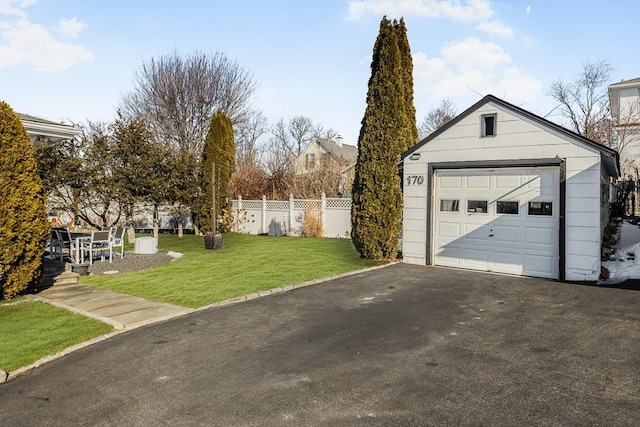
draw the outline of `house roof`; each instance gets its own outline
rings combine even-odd
[[[70,139],[82,132],[70,125],[64,124],[25,114],[17,113],[31,140],[34,145],[52,144],[65,139]]]
[[[614,89],[619,88],[623,88],[629,86],[629,87],[638,86],[640,85],[640,77],[636,78],[627,80],[623,80],[617,83],[616,83],[609,85],[609,89],[614,88]]]
[[[340,159],[342,159],[349,163],[354,163],[357,159],[357,147],[350,145],[343,144],[339,144],[332,140],[326,139],[317,138],[316,143],[326,150],[329,153]]]
[[[620,175],[619,156],[617,151],[596,142],[566,128],[492,95],[487,95],[446,124],[419,142],[404,153],[401,158],[403,160],[417,150],[454,126],[482,106],[488,103],[493,103],[504,109],[509,110],[516,114],[523,116],[539,124],[562,134],[591,148],[597,149],[600,153],[602,161],[608,174],[613,177],[617,177]]]

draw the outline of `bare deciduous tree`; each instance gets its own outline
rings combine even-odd
[[[588,62],[583,65],[583,69],[576,79],[570,82],[559,80],[553,82],[548,94],[559,104],[554,108],[558,110],[564,125],[569,127],[577,133],[585,137],[611,146],[610,133],[610,124],[608,120],[610,110],[608,100],[607,82],[609,81],[612,68],[608,62],[602,60],[595,62]]]
[[[303,116],[297,116],[290,119],[288,123],[281,119],[271,128],[271,137],[268,143],[268,150],[270,155],[267,161],[267,167],[270,171],[286,169],[290,168],[295,158],[301,154],[311,141],[316,138],[327,139],[335,139],[339,134],[331,128],[325,129],[322,125],[314,124],[310,118]]]
[[[441,101],[439,106],[429,111],[429,112],[423,119],[419,126],[420,134],[425,136],[434,132],[452,120],[457,114],[455,106],[448,97],[441,100]]]
[[[235,126],[236,156],[236,162],[239,169],[248,166],[256,167],[260,165],[262,158],[263,150],[259,143],[259,139],[269,131],[268,121],[262,112],[256,111],[245,121]]]
[[[344,189],[344,175],[342,172],[345,166],[330,156],[324,156],[316,167],[304,174],[292,174],[288,175],[286,181],[289,192],[299,198],[320,199],[322,192],[328,197],[339,197]]]
[[[197,52],[185,56],[176,52],[145,61],[136,74],[133,89],[122,97],[121,110],[125,116],[144,118],[155,139],[169,145],[184,156],[194,155],[200,157],[209,122],[215,111],[220,111],[232,119],[233,124],[241,123],[250,117],[251,111],[250,99],[256,88],[252,74],[244,69],[236,62],[217,52],[212,55]]]

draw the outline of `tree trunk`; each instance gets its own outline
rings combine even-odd
[[[182,221],[180,221],[178,225],[178,237],[181,238],[183,237],[183,228]]]
[[[154,238],[158,239],[159,229],[159,219],[158,206],[154,204],[153,221],[153,234]]]
[[[127,229],[127,235],[128,241],[129,243],[133,243],[135,240],[135,230],[133,225],[130,225]]]

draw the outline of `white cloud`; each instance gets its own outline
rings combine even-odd
[[[26,64],[34,66],[40,71],[58,71],[70,68],[80,61],[89,61],[93,59],[93,55],[89,50],[78,44],[67,43],[56,40],[45,26],[30,22],[29,18],[24,9],[28,6],[35,4],[37,0],[0,0],[0,68]],[[88,26],[74,18],[60,20],[57,30],[69,37],[74,37]]]
[[[475,28],[485,33],[492,35],[503,37],[507,37],[512,36],[514,32],[512,28],[497,20],[491,21],[481,21]]]
[[[80,32],[88,27],[85,23],[78,21],[75,17],[71,19],[61,19],[59,22],[59,30],[64,34],[70,37],[76,37]]]
[[[496,44],[491,42],[484,42],[476,37],[470,37],[461,42],[448,44],[441,49],[441,53],[444,60],[449,64],[459,69],[469,69],[478,68],[486,70],[493,70],[499,65],[505,63],[510,63],[511,59],[509,55],[503,48]]]
[[[0,0],[0,15],[9,15],[16,16],[22,18],[26,18],[26,13],[22,9],[36,3],[37,0]]]
[[[490,93],[513,102],[530,102],[536,100],[542,89],[542,83],[532,76],[512,65],[510,56],[499,46],[493,43],[483,42],[476,38],[469,38],[461,42],[442,47],[439,57],[430,58],[425,53],[419,52],[413,55],[415,93],[417,103],[425,99],[434,104],[443,98],[448,97],[455,101],[460,99],[465,104],[471,99],[477,100],[478,94],[485,95]],[[466,108],[464,104],[459,106]]]
[[[41,25],[32,23],[25,19],[20,19],[12,23],[0,22],[0,68],[18,65],[24,63],[35,66],[40,71],[58,71],[70,68],[79,61],[89,61],[93,59],[92,53],[80,45],[62,42],[55,40],[47,29]]]
[[[529,6],[526,6],[526,14],[529,15],[531,11],[531,6],[527,5]]]
[[[490,0],[465,0],[464,2],[456,0],[351,0],[349,4],[348,19],[355,20],[360,19],[364,14],[385,15],[398,18],[406,17],[448,18],[469,25],[476,25],[476,29],[492,35],[509,36],[513,34],[513,29],[494,19],[495,14]]]

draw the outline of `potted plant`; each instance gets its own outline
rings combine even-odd
[[[205,249],[214,250],[223,248],[222,247],[222,234],[218,233],[219,234],[216,234],[212,232],[207,232],[204,236],[205,245]]]

